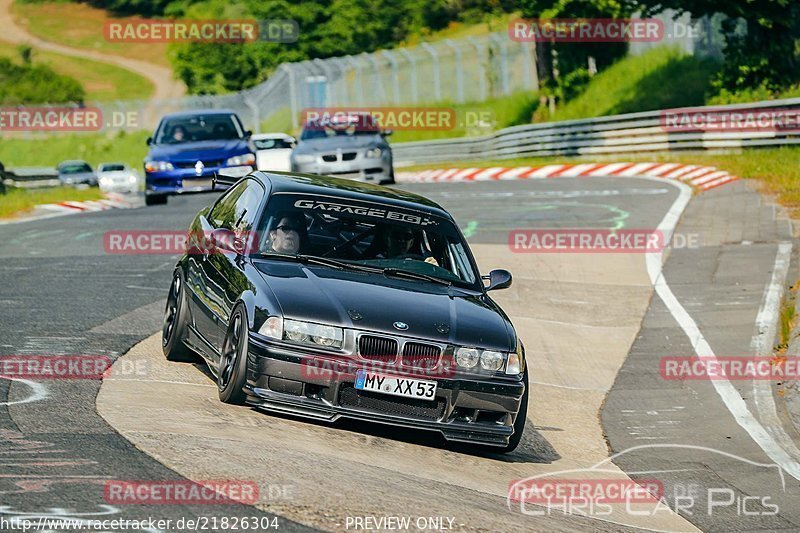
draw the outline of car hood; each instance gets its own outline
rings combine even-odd
[[[510,351],[516,346],[513,328],[505,315],[491,299],[480,294],[429,282],[390,278],[377,274],[335,270],[322,267],[306,267],[300,264],[275,261],[253,261],[269,288],[268,292],[286,318],[296,319],[454,344]],[[405,322],[409,328],[400,332],[392,325],[396,322]]]
[[[384,147],[388,146],[385,140],[379,135],[356,135],[352,136],[337,136],[321,139],[313,139],[300,141],[295,149],[295,153],[305,153],[325,152],[339,149],[343,150],[354,149],[365,149],[375,147]]]
[[[237,139],[233,140],[213,140],[198,142],[184,143],[172,145],[155,145],[151,146],[148,156],[148,160],[178,160],[182,161],[191,160],[206,160],[225,159],[229,157],[250,151],[248,141],[244,139]]]

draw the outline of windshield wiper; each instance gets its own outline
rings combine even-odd
[[[383,273],[388,276],[403,277],[420,280],[428,281],[441,284],[448,286],[452,286],[452,282],[444,279],[412,271],[390,267],[383,269]]]
[[[262,258],[289,260],[307,264],[313,264],[341,270],[352,270],[378,273],[383,272],[381,268],[369,267],[321,257],[298,254],[283,254],[272,252],[260,253],[256,256]]]

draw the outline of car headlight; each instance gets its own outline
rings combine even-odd
[[[510,353],[492,350],[483,350],[475,348],[459,347],[455,353],[455,361],[457,366],[463,369],[478,371],[494,372],[503,371],[504,367],[507,374],[519,374],[521,365],[521,356],[516,353]]]
[[[480,358],[480,354],[478,350],[473,348],[458,348],[455,359],[458,366],[468,369],[476,367]]]
[[[295,163],[301,164],[312,163],[316,160],[316,156],[311,154],[299,154],[294,156]]]
[[[341,348],[343,340],[343,329],[331,326],[293,320],[283,320],[283,338],[292,342],[308,344],[329,348]]]
[[[151,161],[145,163],[145,170],[148,172],[158,172],[169,171],[174,169],[173,163],[166,161]]]
[[[246,153],[248,154],[244,154],[232,157],[226,160],[226,166],[238,166],[255,165],[255,155],[251,153]]]
[[[128,178],[129,183],[134,184],[132,183],[136,183],[137,179],[137,177],[133,175],[130,175]]]
[[[481,368],[490,371],[497,371],[502,368],[506,357],[502,352],[486,350],[481,353],[480,362]]]
[[[278,340],[283,340],[283,321],[282,317],[270,316],[259,329],[258,334]]]
[[[373,158],[377,158],[381,157],[383,151],[379,148],[372,148],[365,151],[365,157],[369,159]]]

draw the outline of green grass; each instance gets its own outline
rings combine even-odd
[[[552,117],[543,117],[549,120],[569,120],[676,107],[703,105],[710,86],[710,80],[719,65],[711,60],[700,60],[669,48],[657,48],[639,56],[628,56],[596,75],[583,93],[557,109]]]
[[[84,159],[94,166],[102,162],[121,161],[129,164],[134,168],[141,169],[143,159],[147,152],[146,139],[150,132],[140,131],[131,133],[122,132],[110,135],[104,134],[57,134],[30,140],[18,138],[5,138],[0,141],[0,159],[7,168],[18,166],[54,166],[66,159]]]
[[[72,77],[82,85],[86,93],[86,101],[104,101],[120,99],[142,99],[150,97],[154,92],[155,88],[151,81],[139,75],[125,69],[104,63],[44,51],[34,48],[33,59],[33,64],[45,64],[51,67],[56,73]],[[19,55],[18,46],[0,41],[0,57],[7,57],[19,64]]]
[[[8,218],[22,214],[33,209],[35,205],[61,202],[70,200],[74,201],[97,200],[103,197],[102,193],[96,188],[90,188],[81,190],[69,187],[53,187],[55,188],[34,189],[9,188],[7,194],[0,194],[0,218]]]

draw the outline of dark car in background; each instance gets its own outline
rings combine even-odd
[[[241,177],[253,171],[256,161],[255,150],[250,140],[251,132],[245,129],[240,119],[234,112],[227,110],[206,110],[175,113],[163,116],[152,138],[148,138],[149,152],[144,160],[145,182],[145,197],[147,205],[166,203],[168,196],[185,193],[211,191],[213,175],[222,172],[227,175]]]
[[[392,151],[385,137],[393,133],[389,130],[382,130],[376,120],[368,115],[352,115],[338,120],[334,117],[329,120],[310,120],[305,123],[297,145],[291,155],[291,168],[293,172],[319,174],[379,184],[394,184],[394,176]]]
[[[81,185],[98,186],[98,178],[92,167],[86,161],[78,160],[69,160],[61,162],[57,167],[58,179],[62,185]]]
[[[239,181],[195,218],[189,231],[188,251],[178,262],[168,297],[162,339],[164,354],[170,361],[191,361],[200,354],[216,378],[220,401],[333,422],[344,418],[440,432],[446,440],[511,451],[518,445],[525,424],[528,398],[527,373],[523,346],[509,319],[487,292],[511,286],[511,273],[497,269],[482,278],[466,241],[451,216],[436,203],[414,194],[330,177],[256,172]]]

